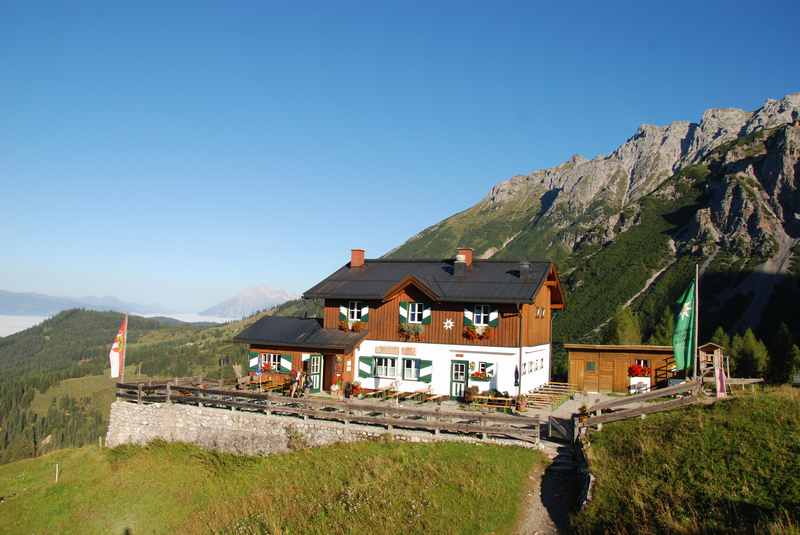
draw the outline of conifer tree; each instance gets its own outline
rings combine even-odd
[[[666,307],[649,340],[649,344],[667,346],[672,345],[672,338],[674,331],[674,316],[670,307]]]

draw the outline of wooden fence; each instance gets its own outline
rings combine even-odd
[[[357,424],[383,427],[389,430],[402,429],[430,431],[435,435],[445,433],[475,435],[483,439],[490,437],[508,438],[535,444],[539,442],[539,419],[535,417],[503,414],[491,414],[461,411],[404,407],[392,402],[375,402],[359,400],[341,400],[309,397],[295,398],[274,394],[232,390],[214,389],[172,384],[117,383],[116,398],[141,404],[154,403],[177,403],[216,408],[298,417],[308,419],[340,422],[346,425]]]

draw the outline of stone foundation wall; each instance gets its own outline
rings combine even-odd
[[[141,405],[119,400],[112,404],[106,443],[110,447],[126,444],[145,444],[156,439],[193,443],[203,447],[241,454],[256,455],[284,452],[304,446],[317,446],[374,439],[390,433],[395,440],[414,442],[431,442],[441,440],[532,446],[518,441],[504,440],[481,440],[466,436],[441,434],[436,436],[429,432],[397,429],[390,431],[379,427],[314,420],[285,416],[268,416],[263,414],[194,406],[171,403]]]

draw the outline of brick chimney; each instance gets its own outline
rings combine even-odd
[[[351,249],[351,254],[350,267],[351,269],[363,267],[365,263],[365,249]]]
[[[462,256],[463,260],[466,265],[466,269],[469,270],[471,269],[473,262],[473,249],[471,248],[461,247],[457,249],[457,257]]]

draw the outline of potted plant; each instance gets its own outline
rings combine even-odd
[[[478,337],[477,331],[473,325],[468,325],[464,327],[464,337],[469,340],[476,340]]]
[[[400,334],[407,340],[418,340],[423,331],[423,326],[419,324],[404,323],[400,325]]]
[[[651,385],[651,372],[650,368],[638,364],[634,364],[628,367],[629,385],[629,392],[634,393],[648,391]]]
[[[464,328],[464,337],[469,340],[479,340],[490,339],[492,334],[493,329],[488,326],[482,326],[466,325]]]
[[[471,373],[470,376],[470,381],[487,382],[491,380],[491,376],[485,371],[478,370]]]

